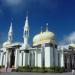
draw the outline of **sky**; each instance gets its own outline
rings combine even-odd
[[[48,25],[49,31],[54,32],[55,34],[56,39],[58,44],[63,44],[67,42],[65,41],[75,41],[75,0],[0,0],[0,42],[2,43],[6,41],[7,40],[7,36],[11,21],[12,21],[13,25],[13,41],[19,42],[23,42],[23,29],[25,21],[26,13],[27,15],[27,9],[28,11],[29,22],[30,32],[29,43],[32,44],[33,37],[37,34],[40,33],[41,29],[41,25],[43,27],[43,31],[45,31],[46,25],[46,23],[50,24]]]

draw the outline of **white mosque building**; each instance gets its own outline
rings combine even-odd
[[[33,42],[32,47],[30,46],[28,42],[29,40],[29,29],[28,16],[26,16],[25,27],[24,25],[23,39],[24,39],[23,43],[14,42],[11,40],[15,40],[13,38],[13,33],[12,24],[11,22],[10,28],[8,34],[8,38],[6,42],[4,42],[2,48],[0,50],[0,65],[2,66],[9,67],[13,67],[18,68],[20,66],[26,66],[28,65],[34,67],[47,67],[56,66],[65,67],[64,60],[64,54],[62,49],[58,49],[56,40],[55,35],[54,33],[49,31],[48,28],[49,27],[46,27],[46,31],[44,32],[42,31],[38,34],[33,37]]]

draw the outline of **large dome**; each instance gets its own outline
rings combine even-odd
[[[55,43],[55,34],[53,32],[45,31],[46,32],[41,32],[41,33],[34,36],[33,41],[33,46],[34,46],[45,43]]]
[[[10,46],[11,42],[9,41],[3,43],[3,48],[6,48]]]

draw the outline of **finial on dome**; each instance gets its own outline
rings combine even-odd
[[[48,23],[46,23],[46,31],[48,31]]]

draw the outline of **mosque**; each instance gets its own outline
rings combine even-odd
[[[3,66],[12,68],[13,67],[18,68],[20,66],[28,66],[28,65],[32,67],[49,67],[54,66],[65,67],[66,69],[70,69],[74,67],[75,67],[75,44],[72,43],[64,47],[65,46],[59,46],[56,41],[55,35],[54,33],[49,31],[48,29],[48,25],[46,28],[45,32],[42,31],[38,34],[33,37],[33,43],[31,47],[28,42],[29,40],[29,27],[28,16],[27,14],[25,23],[24,27],[23,38],[24,39],[23,43],[18,42],[14,42],[12,41],[13,39],[13,32],[12,23],[11,23],[8,34],[8,38],[6,42],[3,43],[2,48],[0,48],[0,65]]]

